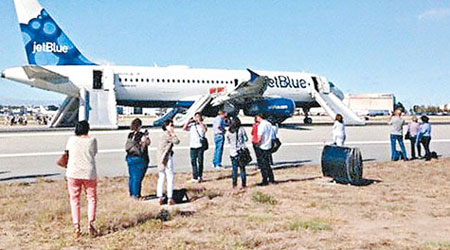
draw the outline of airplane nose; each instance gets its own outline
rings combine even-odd
[[[1,74],[1,78],[5,78],[5,74],[2,70]]]

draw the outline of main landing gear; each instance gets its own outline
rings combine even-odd
[[[311,118],[307,115],[309,115],[309,110],[311,109],[307,108],[304,108],[302,109],[305,116],[304,121],[303,119],[305,125],[306,124],[312,124],[312,118]]]

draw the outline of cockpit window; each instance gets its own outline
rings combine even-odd
[[[330,87],[335,87],[335,85],[331,82],[329,82]]]

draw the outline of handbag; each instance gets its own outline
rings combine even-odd
[[[198,132],[196,124],[194,124],[195,128],[196,131],[200,139],[200,142],[202,146],[201,147],[203,151],[205,151],[209,149],[209,145],[208,141],[206,137],[200,135],[200,133]]]
[[[248,165],[252,160],[252,158],[249,150],[244,144],[244,147],[237,150],[238,165],[242,167],[244,167]],[[239,130],[237,130],[236,133],[236,148],[238,148],[238,138]]]
[[[279,139],[280,138],[276,138],[272,140],[272,148],[270,150],[271,153],[273,153],[277,152],[279,148],[280,148],[282,143],[281,142]]]
[[[64,152],[58,160],[57,163],[58,166],[65,168],[67,168],[68,160],[68,152]]]
[[[139,156],[139,158],[142,154],[141,146],[139,144],[135,139],[136,133],[134,133],[132,137],[127,138],[126,144],[125,145],[125,149],[127,153],[127,155],[134,156]]]
[[[411,138],[410,133],[408,130],[407,133],[405,135],[405,139],[410,139]]]

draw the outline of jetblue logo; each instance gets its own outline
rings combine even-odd
[[[34,54],[37,52],[42,52],[61,53],[67,53],[69,49],[69,47],[64,45],[57,45],[56,43],[52,42],[45,42],[41,44],[34,42],[33,45],[33,49],[32,53]]]
[[[288,109],[288,106],[286,105],[272,105],[274,106],[269,106],[269,110],[281,110]]]
[[[289,76],[285,76],[281,75],[282,76],[276,76],[272,78],[269,77],[269,81],[268,86],[272,88],[276,87],[277,88],[306,88],[309,84],[303,79],[298,79],[290,78]]]

